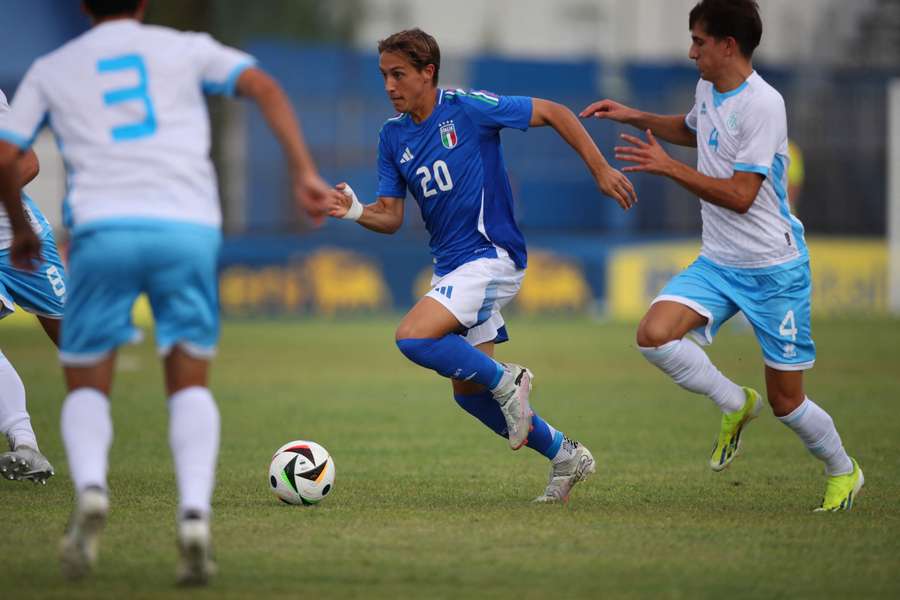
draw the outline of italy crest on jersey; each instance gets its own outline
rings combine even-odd
[[[450,149],[454,148],[458,142],[458,138],[454,123],[450,120],[440,124],[440,135],[442,144],[445,148]]]

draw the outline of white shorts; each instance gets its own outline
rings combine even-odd
[[[499,343],[507,341],[508,337],[500,310],[513,299],[520,289],[526,269],[519,269],[509,257],[478,259],[464,264],[443,276],[434,276],[431,282],[432,288],[426,295],[445,306],[467,330],[463,337],[473,346],[492,341]]]

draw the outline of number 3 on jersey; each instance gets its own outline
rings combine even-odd
[[[426,199],[437,194],[438,190],[431,188],[430,185],[433,179],[436,184],[438,189],[445,192],[453,189],[453,182],[447,164],[442,160],[436,160],[431,169],[423,165],[416,170],[416,175],[422,175],[420,182],[423,194]]]
[[[148,83],[146,66],[142,57],[134,54],[99,60],[97,64],[98,71],[101,75],[113,72],[127,70],[136,70],[138,82],[136,86],[130,87],[117,88],[106,92],[103,96],[104,103],[108,106],[130,101],[143,101],[146,113],[144,120],[140,122],[113,127],[111,131],[113,140],[117,142],[127,141],[150,136],[156,131],[157,127],[154,108],[148,93]]]

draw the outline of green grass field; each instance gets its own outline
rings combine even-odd
[[[900,500],[900,320],[816,322],[819,361],[807,380],[807,392],[832,414],[847,446],[866,472],[866,488],[851,514],[811,514],[825,487],[821,469],[795,436],[767,412],[746,431],[743,457],[719,475],[705,465],[719,416],[711,402],[678,389],[646,362],[634,348],[632,326],[571,319],[511,321],[512,343],[500,348],[499,357],[530,365],[536,375],[533,405],[550,423],[588,444],[599,462],[598,475],[576,489],[568,506],[536,506],[528,503],[545,485],[547,461],[527,448],[513,454],[503,441],[455,406],[445,380],[406,361],[392,344],[394,320],[227,323],[212,382],[224,421],[215,504],[214,534],[220,575],[209,589],[189,593],[197,598],[600,598],[900,598]],[[74,586],[63,582],[55,550],[70,510],[72,495],[58,427],[63,388],[54,353],[38,329],[3,328],[2,350],[18,368],[29,391],[30,407],[43,449],[59,473],[46,487],[0,481],[3,515],[0,521],[0,598],[183,598],[187,593],[173,587],[175,494],[159,364],[149,343],[122,351],[113,400],[115,431],[110,477],[112,508],[95,577]],[[331,451],[338,467],[335,491],[317,508],[288,507],[267,490],[268,461],[274,448],[297,437],[317,440]],[[742,384],[762,386],[761,359],[752,334],[727,328],[709,352],[722,369]]]

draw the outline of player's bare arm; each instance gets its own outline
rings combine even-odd
[[[557,103],[539,98],[532,98],[532,114],[529,125],[533,127],[550,125],[581,157],[587,166],[601,191],[612,198],[624,209],[630,208],[637,200],[633,186],[625,175],[611,167],[590,136],[571,110]]]
[[[631,145],[615,147],[616,158],[633,164],[622,170],[628,172],[645,172],[668,177],[708,202],[742,214],[749,210],[758,194],[763,181],[763,176],[756,173],[736,171],[730,179],[715,178],[704,175],[685,164],[670,157],[655,138],[653,132],[648,129],[646,142],[637,137],[625,134],[620,137]]]
[[[29,150],[21,155],[17,163],[19,172],[20,182],[23,187],[37,177],[39,173],[39,162],[34,150]]]
[[[10,249],[10,262],[17,268],[28,270],[33,270],[40,260],[41,245],[40,240],[29,225],[25,215],[21,200],[21,183],[22,171],[20,165],[20,150],[14,145],[0,141],[0,198],[6,210],[14,236]]]
[[[583,118],[594,117],[601,119],[607,119],[632,126],[642,130],[651,129],[655,136],[671,143],[689,147],[696,147],[696,134],[685,124],[685,115],[661,115],[639,111],[609,99],[604,99],[591,104],[580,112],[579,116]]]
[[[277,81],[260,69],[256,68],[248,68],[239,76],[236,86],[238,94],[251,99],[258,105],[268,125],[278,140],[284,152],[292,178],[294,196],[300,208],[313,218],[323,217],[326,211],[326,202],[329,186],[319,177],[316,166],[305,142],[300,125],[289,99]]]
[[[374,204],[360,205],[361,212],[357,218],[347,215],[353,208],[354,204],[359,202],[352,190],[345,181],[335,186],[336,193],[332,193],[329,197],[329,205],[328,215],[337,218],[351,218],[367,229],[380,233],[393,234],[402,226],[404,214],[404,198],[378,197]]]

